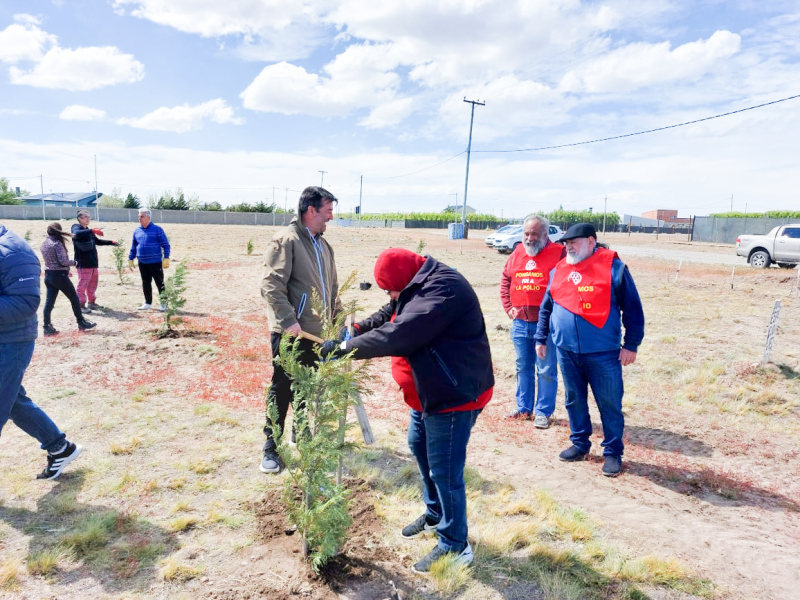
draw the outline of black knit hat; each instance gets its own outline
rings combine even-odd
[[[577,223],[570,226],[563,236],[558,240],[561,242],[578,238],[585,238],[592,237],[597,239],[597,235],[594,225],[587,223]]]

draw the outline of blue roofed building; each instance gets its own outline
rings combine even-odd
[[[34,194],[18,198],[28,206],[41,206],[43,198],[45,206],[62,206],[85,207],[95,207],[97,199],[104,195],[101,193],[97,193],[93,192],[69,193],[62,193]]]

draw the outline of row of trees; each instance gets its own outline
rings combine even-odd
[[[708,216],[722,218],[783,218],[800,219],[800,211],[769,211],[762,213],[751,213],[735,212],[713,213]]]
[[[165,190],[159,194],[157,193],[148,194],[144,202],[130,192],[124,198],[120,188],[114,188],[111,193],[103,195],[98,201],[98,205],[102,208],[139,208],[146,205],[149,209],[167,210],[184,210],[241,212],[282,213],[287,212],[273,204],[268,204],[261,202],[254,204],[243,203],[235,204],[224,209],[219,202],[212,202],[206,203],[202,202],[197,194],[187,196],[179,186],[173,190]]]
[[[24,203],[17,197],[15,190],[12,190],[8,178],[0,178],[0,205],[19,205]],[[20,190],[20,196],[28,195],[30,192]]]

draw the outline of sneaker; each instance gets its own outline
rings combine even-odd
[[[426,532],[436,531],[439,523],[431,523],[425,514],[424,514],[416,520],[402,529],[401,535],[406,538],[411,538],[421,533]]]
[[[95,303],[93,302],[89,302],[88,304],[88,308],[92,310],[97,310],[101,309],[101,307]]]
[[[416,573],[428,573],[433,563],[440,558],[449,554],[456,554],[453,552],[443,550],[437,545],[430,553],[412,567],[412,570]],[[469,542],[465,549],[455,557],[456,564],[470,565],[474,559],[473,551]]]
[[[602,475],[609,477],[615,477],[619,475],[621,471],[621,456],[613,456],[609,455],[604,457],[604,464],[602,470]]]
[[[147,310],[151,309],[151,304],[149,303],[143,303],[139,308],[138,306],[138,310]]]
[[[166,312],[167,309],[166,304],[161,304],[160,307],[160,312]]]
[[[66,466],[80,455],[82,451],[82,446],[67,441],[67,446],[62,452],[55,454],[48,453],[47,459],[48,463],[46,468],[37,477],[37,479],[53,480],[59,477]]]
[[[43,327],[43,332],[44,336],[53,336],[59,334],[58,330],[56,330],[52,324],[45,324]]]
[[[96,327],[96,323],[84,319],[78,322],[78,326],[79,330],[83,331],[91,329],[95,327]]]
[[[584,452],[579,449],[574,445],[569,448],[563,451],[559,455],[559,459],[566,462],[573,462],[585,460],[587,456],[588,452]]]
[[[81,313],[86,314],[91,314],[92,311],[90,307],[85,306],[81,306],[80,309],[81,309]]]
[[[523,420],[530,420],[531,416],[530,412],[525,412],[516,410],[504,416],[506,419]]]
[[[554,418],[543,415],[536,415],[533,420],[534,427],[541,429],[548,429],[553,421]]]
[[[262,460],[260,466],[260,470],[265,473],[271,473],[278,474],[284,469],[284,464],[279,454],[274,450],[264,450]]]

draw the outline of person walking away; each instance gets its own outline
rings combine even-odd
[[[566,392],[565,406],[569,416],[572,445],[558,455],[561,460],[569,462],[585,460],[591,446],[592,425],[588,407],[588,386],[592,389],[600,414],[604,435],[602,444],[604,458],[603,475],[613,477],[620,474],[623,451],[624,417],[622,410],[623,386],[622,367],[633,364],[644,335],[644,315],[640,297],[628,268],[613,251],[599,247],[594,225],[580,222],[570,227],[562,238],[568,255],[552,271],[547,292],[540,308],[536,337],[536,353],[541,358],[545,358],[548,351],[546,344],[548,333],[552,336]]]
[[[67,465],[81,454],[83,447],[67,440],[65,435],[47,415],[27,395],[22,383],[25,372],[33,354],[38,327],[37,311],[40,303],[40,284],[41,267],[36,254],[23,239],[0,224],[0,435],[6,423],[10,420],[26,433],[40,442],[41,448],[47,452],[47,465],[37,479],[57,479]]]
[[[392,371],[411,407],[408,441],[412,453],[416,458],[423,484],[426,512],[402,530],[403,537],[413,537],[425,531],[436,531],[439,543],[413,567],[414,572],[425,573],[438,558],[451,553],[460,564],[471,564],[474,558],[468,539],[467,507],[464,474],[467,447],[472,429],[479,415],[491,398],[494,384],[490,348],[480,304],[472,286],[460,273],[429,256],[423,257],[406,249],[390,248],[380,254],[373,269],[376,283],[390,295],[391,303],[357,327],[362,332],[347,341],[327,340],[321,348],[322,357],[335,357],[352,351],[355,359],[393,356]]]
[[[70,268],[76,265],[75,261],[69,260],[65,240],[71,237],[70,233],[63,232],[60,223],[54,222],[47,227],[47,236],[40,248],[45,264],[45,283],[47,294],[43,316],[44,320],[43,331],[45,336],[55,335],[59,333],[52,324],[51,316],[59,291],[69,299],[79,330],[88,330],[94,328],[96,324],[85,319],[82,313],[77,294],[70,278]]]
[[[149,310],[152,306],[153,301],[152,292],[152,284],[154,280],[160,297],[164,290],[164,269],[168,269],[170,265],[170,245],[167,237],[162,228],[152,222],[150,210],[142,208],[139,212],[138,218],[140,225],[135,229],[129,254],[129,267],[132,272],[135,267],[134,258],[138,259],[138,266],[141,278],[144,297],[144,302],[137,310]],[[166,306],[163,300],[159,303],[161,312],[166,311]]]
[[[273,360],[273,375],[266,402],[266,422],[263,430],[266,437],[260,466],[261,472],[276,474],[282,471],[284,464],[277,450],[276,437],[282,435],[288,410],[294,399],[291,387],[292,381],[278,362],[281,336],[284,332],[294,336],[306,332],[319,336],[322,332],[322,320],[311,305],[314,292],[321,301],[328,318],[334,318],[340,310],[338,295],[339,288],[333,249],[323,237],[327,222],[333,218],[333,204],[339,201],[323,187],[309,186],[301,193],[298,204],[298,214],[288,225],[274,236],[266,251],[260,292],[266,301]],[[307,366],[315,365],[318,359],[312,344],[307,338],[298,340],[301,363]],[[272,405],[277,409],[278,421],[273,423],[270,415]]]
[[[501,278],[500,295],[505,312],[512,321],[510,336],[515,349],[517,382],[515,410],[505,417],[511,419],[530,419],[533,415],[534,427],[541,429],[549,428],[555,408],[558,384],[557,373],[557,361],[551,336],[547,336],[548,353],[544,359],[539,359],[536,354],[534,337],[536,332],[539,309],[549,282],[550,272],[566,254],[564,246],[551,242],[548,235],[550,224],[545,217],[532,214],[526,217],[523,223],[523,242],[517,246],[507,261]]]
[[[72,225],[71,229],[74,249],[74,258],[77,266],[78,278],[77,294],[82,312],[87,313],[99,308],[96,302],[96,292],[98,285],[98,273],[99,261],[96,246],[108,245],[119,246],[117,242],[109,240],[102,240],[103,231],[97,228],[91,229],[89,225],[91,221],[91,216],[88,210],[81,209],[77,211],[77,223]]]

